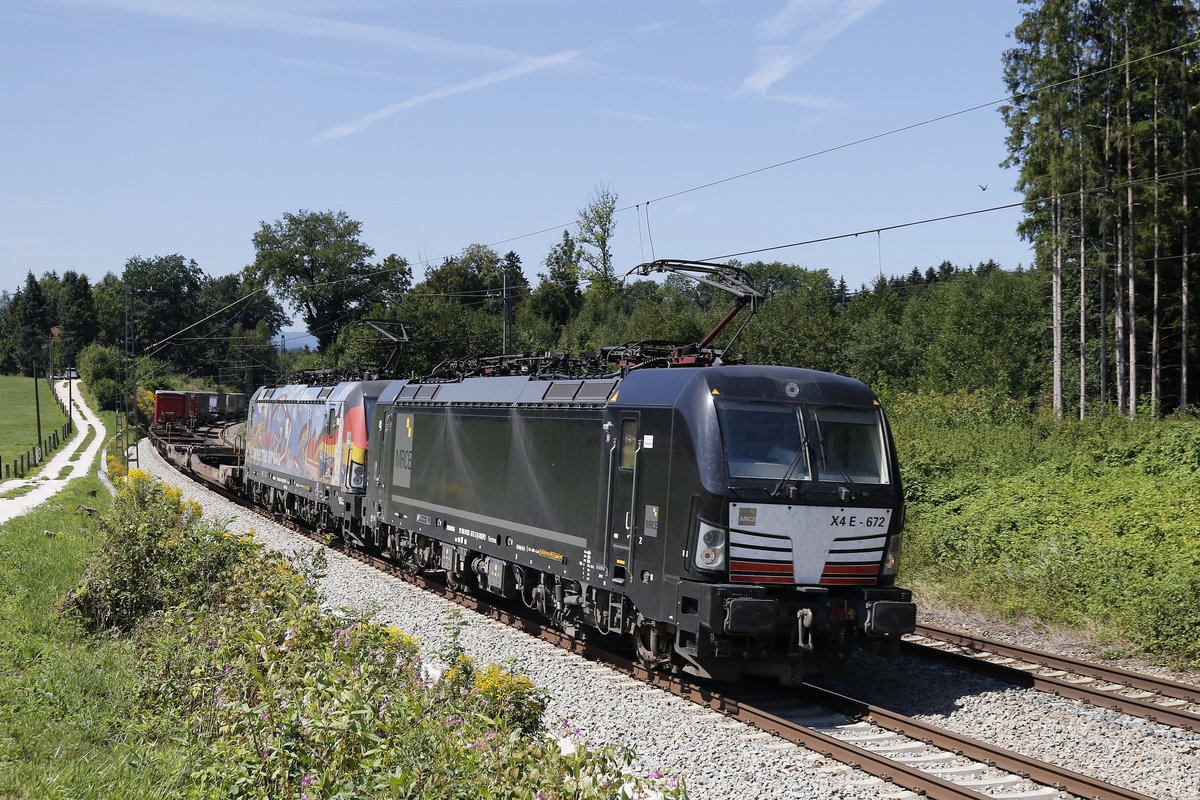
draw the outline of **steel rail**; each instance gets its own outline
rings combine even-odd
[[[1107,782],[973,739],[806,683],[804,689],[809,695],[823,704],[855,717],[871,721],[880,726],[892,731],[1071,794],[1088,800],[1152,800],[1148,796]]]
[[[1003,681],[1078,700],[1133,716],[1191,731],[1200,731],[1200,714],[1179,708],[1173,708],[1146,698],[1137,698],[1116,693],[1116,688],[1106,689],[1074,682],[1061,675],[1045,675],[1010,665],[988,661],[976,656],[948,651],[916,642],[905,641],[903,649],[920,657],[947,661],[974,671],[982,672]],[[997,642],[976,636],[930,625],[918,625],[915,632],[926,638],[1055,670],[1104,681],[1111,686],[1130,688],[1189,703],[1200,704],[1200,687],[1190,685],[1011,644]]]

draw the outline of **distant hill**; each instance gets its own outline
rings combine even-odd
[[[306,346],[310,349],[315,350],[318,345],[318,341],[317,337],[311,335],[305,330],[290,330],[284,329],[280,334],[284,339],[287,351],[297,351],[304,350]]]

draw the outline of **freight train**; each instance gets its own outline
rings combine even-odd
[[[217,392],[157,390],[155,394],[155,402],[152,422],[157,425],[171,425],[187,428],[220,420],[244,417],[247,406],[246,394]]]
[[[894,585],[904,513],[897,458],[885,417],[872,390],[857,380],[807,369],[725,364],[710,337],[696,346],[663,346],[658,343],[612,348],[583,367],[564,358],[508,358],[457,363],[422,379],[360,380],[261,387],[250,399],[243,444],[234,462],[177,449],[174,460],[237,491],[278,514],[296,518],[418,572],[443,572],[451,586],[520,601],[576,636],[592,631],[629,637],[645,665],[728,681],[762,676],[790,686],[816,674],[836,673],[855,646],[892,652],[916,623],[910,592]]]

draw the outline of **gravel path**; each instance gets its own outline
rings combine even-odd
[[[77,432],[43,466],[38,475],[27,479],[15,479],[0,483],[0,494],[29,487],[25,494],[9,497],[0,497],[0,524],[28,513],[62,489],[72,480],[90,472],[97,455],[105,444],[104,428],[100,420],[87,405],[78,388],[82,381],[75,381],[75,391],[68,386],[70,380],[56,382],[55,390],[64,405],[71,399],[71,415]],[[81,449],[90,434],[92,438],[85,449]]]
[[[462,642],[477,661],[510,664],[533,679],[551,698],[545,719],[553,732],[565,721],[591,743],[617,743],[635,752],[634,771],[646,774],[656,769],[681,777],[696,800],[736,798],[879,798],[896,792],[895,787],[878,785],[865,775],[650,688],[490,620],[466,614]],[[850,693],[976,738],[1035,755],[1164,800],[1200,800],[1200,736],[1089,707],[907,658],[887,660],[864,656],[855,659],[840,686]],[[376,609],[377,617],[416,636],[429,656],[447,643],[446,616],[455,605],[331,551],[328,572],[321,587],[331,606]],[[141,466],[183,488],[185,497],[199,501],[210,517],[229,519],[232,529],[254,529],[261,542],[286,554],[311,549],[312,544],[280,526],[247,511],[171,472],[155,451],[142,442]]]

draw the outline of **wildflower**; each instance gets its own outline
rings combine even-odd
[[[656,768],[647,775],[647,779],[656,780],[663,778],[664,774],[660,770]]]
[[[307,785],[316,780],[317,776],[313,773],[309,772],[302,778],[301,785],[302,788],[306,787]]]
[[[263,759],[269,758],[271,752],[269,747],[263,747],[261,753]]]

